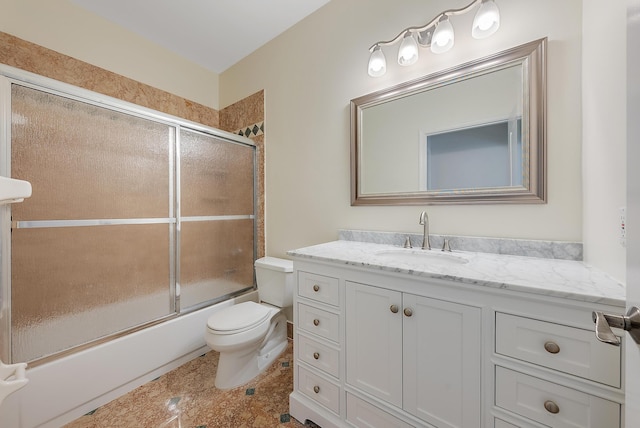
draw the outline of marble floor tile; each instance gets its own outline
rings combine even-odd
[[[214,383],[219,353],[211,351],[87,414],[65,426],[64,428],[188,428],[301,427],[305,426],[289,415],[288,396],[293,387],[293,351],[292,340],[283,354],[264,372],[247,384],[233,389],[223,391],[215,388]]]

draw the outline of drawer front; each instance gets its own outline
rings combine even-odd
[[[620,405],[617,403],[517,372],[496,366],[496,385],[495,402],[497,406],[533,420],[539,423],[556,428],[620,428]]]
[[[319,275],[301,271],[298,274],[298,295],[320,302],[335,306],[339,306],[339,282],[337,278],[328,277],[323,275]]]
[[[337,378],[339,377],[339,359],[340,353],[338,349],[328,346],[301,334],[298,334],[296,342],[297,355],[298,359]]]
[[[337,414],[340,414],[340,390],[338,386],[319,376],[299,366],[298,367],[298,390],[316,402],[322,405]]]
[[[356,427],[379,428],[410,428],[413,426],[398,419],[375,406],[350,394],[347,394],[347,421]]]
[[[299,328],[318,335],[335,342],[339,342],[339,315],[317,308],[303,304],[298,303],[298,316]]]
[[[494,428],[520,428],[520,427],[496,418],[495,420],[494,418]]]
[[[496,353],[526,361],[615,387],[621,388],[621,360],[620,347],[615,347],[599,342],[595,337],[594,331],[575,328],[553,323],[500,313],[496,313]]]

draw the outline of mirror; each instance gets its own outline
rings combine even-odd
[[[536,41],[403,84],[362,96],[351,101],[351,205],[393,205],[483,203],[546,203],[546,38]]]

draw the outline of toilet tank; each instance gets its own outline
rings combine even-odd
[[[275,306],[284,308],[293,304],[293,285],[294,281],[293,270],[293,261],[272,257],[263,257],[255,261],[256,281],[260,300]]]

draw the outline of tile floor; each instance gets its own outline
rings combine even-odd
[[[288,396],[293,387],[293,347],[290,339],[287,349],[267,370],[246,385],[226,391],[219,390],[214,387],[215,373],[218,361],[218,352],[211,351],[199,357],[68,424],[63,428],[212,428],[217,427],[232,428],[255,427],[263,428],[278,427],[305,427],[289,415]]]

